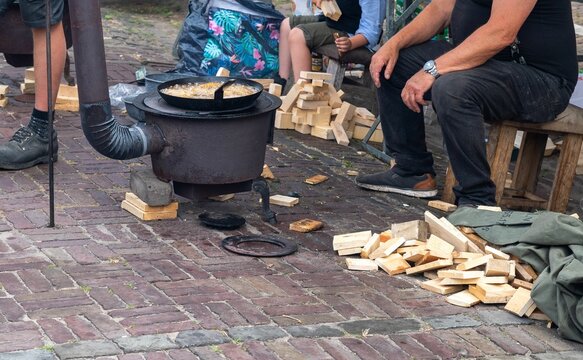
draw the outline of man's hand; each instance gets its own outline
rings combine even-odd
[[[349,37],[343,36],[345,37],[339,37],[335,39],[335,43],[340,54],[345,53],[351,50],[352,50],[352,43]]]
[[[403,101],[408,108],[416,113],[420,113],[421,109],[419,105],[425,105],[428,103],[423,99],[423,95],[431,88],[435,80],[433,76],[422,70],[413,75],[408,81],[403,89],[401,95]]]
[[[385,68],[383,75],[385,79],[389,79],[391,75],[398,58],[399,54],[399,50],[389,42],[388,42],[383,46],[373,55],[371,59],[371,63],[369,67],[371,76],[376,87],[379,88],[380,86],[380,78],[383,67]]]

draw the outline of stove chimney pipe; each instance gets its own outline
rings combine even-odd
[[[163,135],[157,126],[139,122],[131,126],[120,125],[113,115],[109,95],[102,25],[99,0],[75,0],[69,2],[76,74],[78,86],[82,127],[85,135],[89,142],[98,152],[107,157],[120,160],[129,159],[160,152],[164,146]]]

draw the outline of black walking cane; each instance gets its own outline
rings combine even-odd
[[[47,73],[48,121],[49,151],[49,162],[48,166],[49,184],[49,222],[48,227],[54,227],[55,223],[54,214],[55,210],[54,199],[54,165],[53,150],[54,146],[53,133],[54,132],[53,125],[53,117],[52,72],[51,47],[51,0],[46,0],[46,63]]]

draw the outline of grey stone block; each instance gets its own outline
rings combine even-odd
[[[179,333],[176,339],[177,344],[183,347],[192,347],[212,345],[221,344],[226,343],[232,340],[222,332],[215,331],[209,330],[190,330],[188,331],[183,331]]]
[[[344,335],[344,331],[338,327],[334,327],[327,325],[309,325],[305,326],[294,326],[286,327],[285,329],[288,333],[294,337],[320,338],[321,337],[340,337]]]
[[[252,340],[263,341],[275,339],[285,337],[289,335],[279,327],[273,326],[255,326],[253,327],[247,327],[231,328],[228,332],[230,337],[236,340],[247,341]]]
[[[113,340],[124,352],[144,352],[159,351],[171,349],[178,348],[178,345],[172,341],[165,335],[145,335],[144,336],[122,337]]]
[[[340,323],[338,325],[350,334],[362,334],[363,331],[367,330],[369,334],[380,334],[378,335],[394,334],[404,332],[409,332],[420,331],[422,323],[416,319],[412,319],[398,319],[376,320],[359,320]]]
[[[522,318],[515,315],[507,311],[499,310],[478,310],[478,314],[483,322],[489,325],[515,325],[530,324],[534,322],[527,318]]]
[[[132,170],[130,177],[130,185],[131,191],[143,201],[151,206],[163,206],[172,203],[173,191],[171,183],[160,180],[157,178],[152,169],[141,169],[139,170]]]
[[[445,329],[465,327],[469,327],[480,326],[482,323],[472,318],[465,315],[453,315],[449,316],[445,316],[426,319],[424,320],[435,329]]]
[[[18,352],[0,353],[0,360],[55,360],[57,359],[56,355],[52,352],[47,350],[35,350],[31,350]]]
[[[96,341],[83,341],[69,344],[55,345],[54,350],[58,357],[62,360],[80,358],[92,358],[100,356],[109,356],[122,354],[122,351],[118,348],[116,344],[110,341],[102,340],[98,340]]]

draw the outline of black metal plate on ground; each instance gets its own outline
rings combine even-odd
[[[205,225],[212,228],[228,230],[233,230],[239,228],[246,223],[246,219],[238,215],[232,214],[222,214],[210,213],[206,212],[199,215],[199,220]]]
[[[242,255],[258,257],[278,257],[288,255],[296,252],[298,248],[297,244],[285,239],[273,236],[261,235],[251,235],[249,236],[233,236],[225,238],[221,244],[226,250]]]

